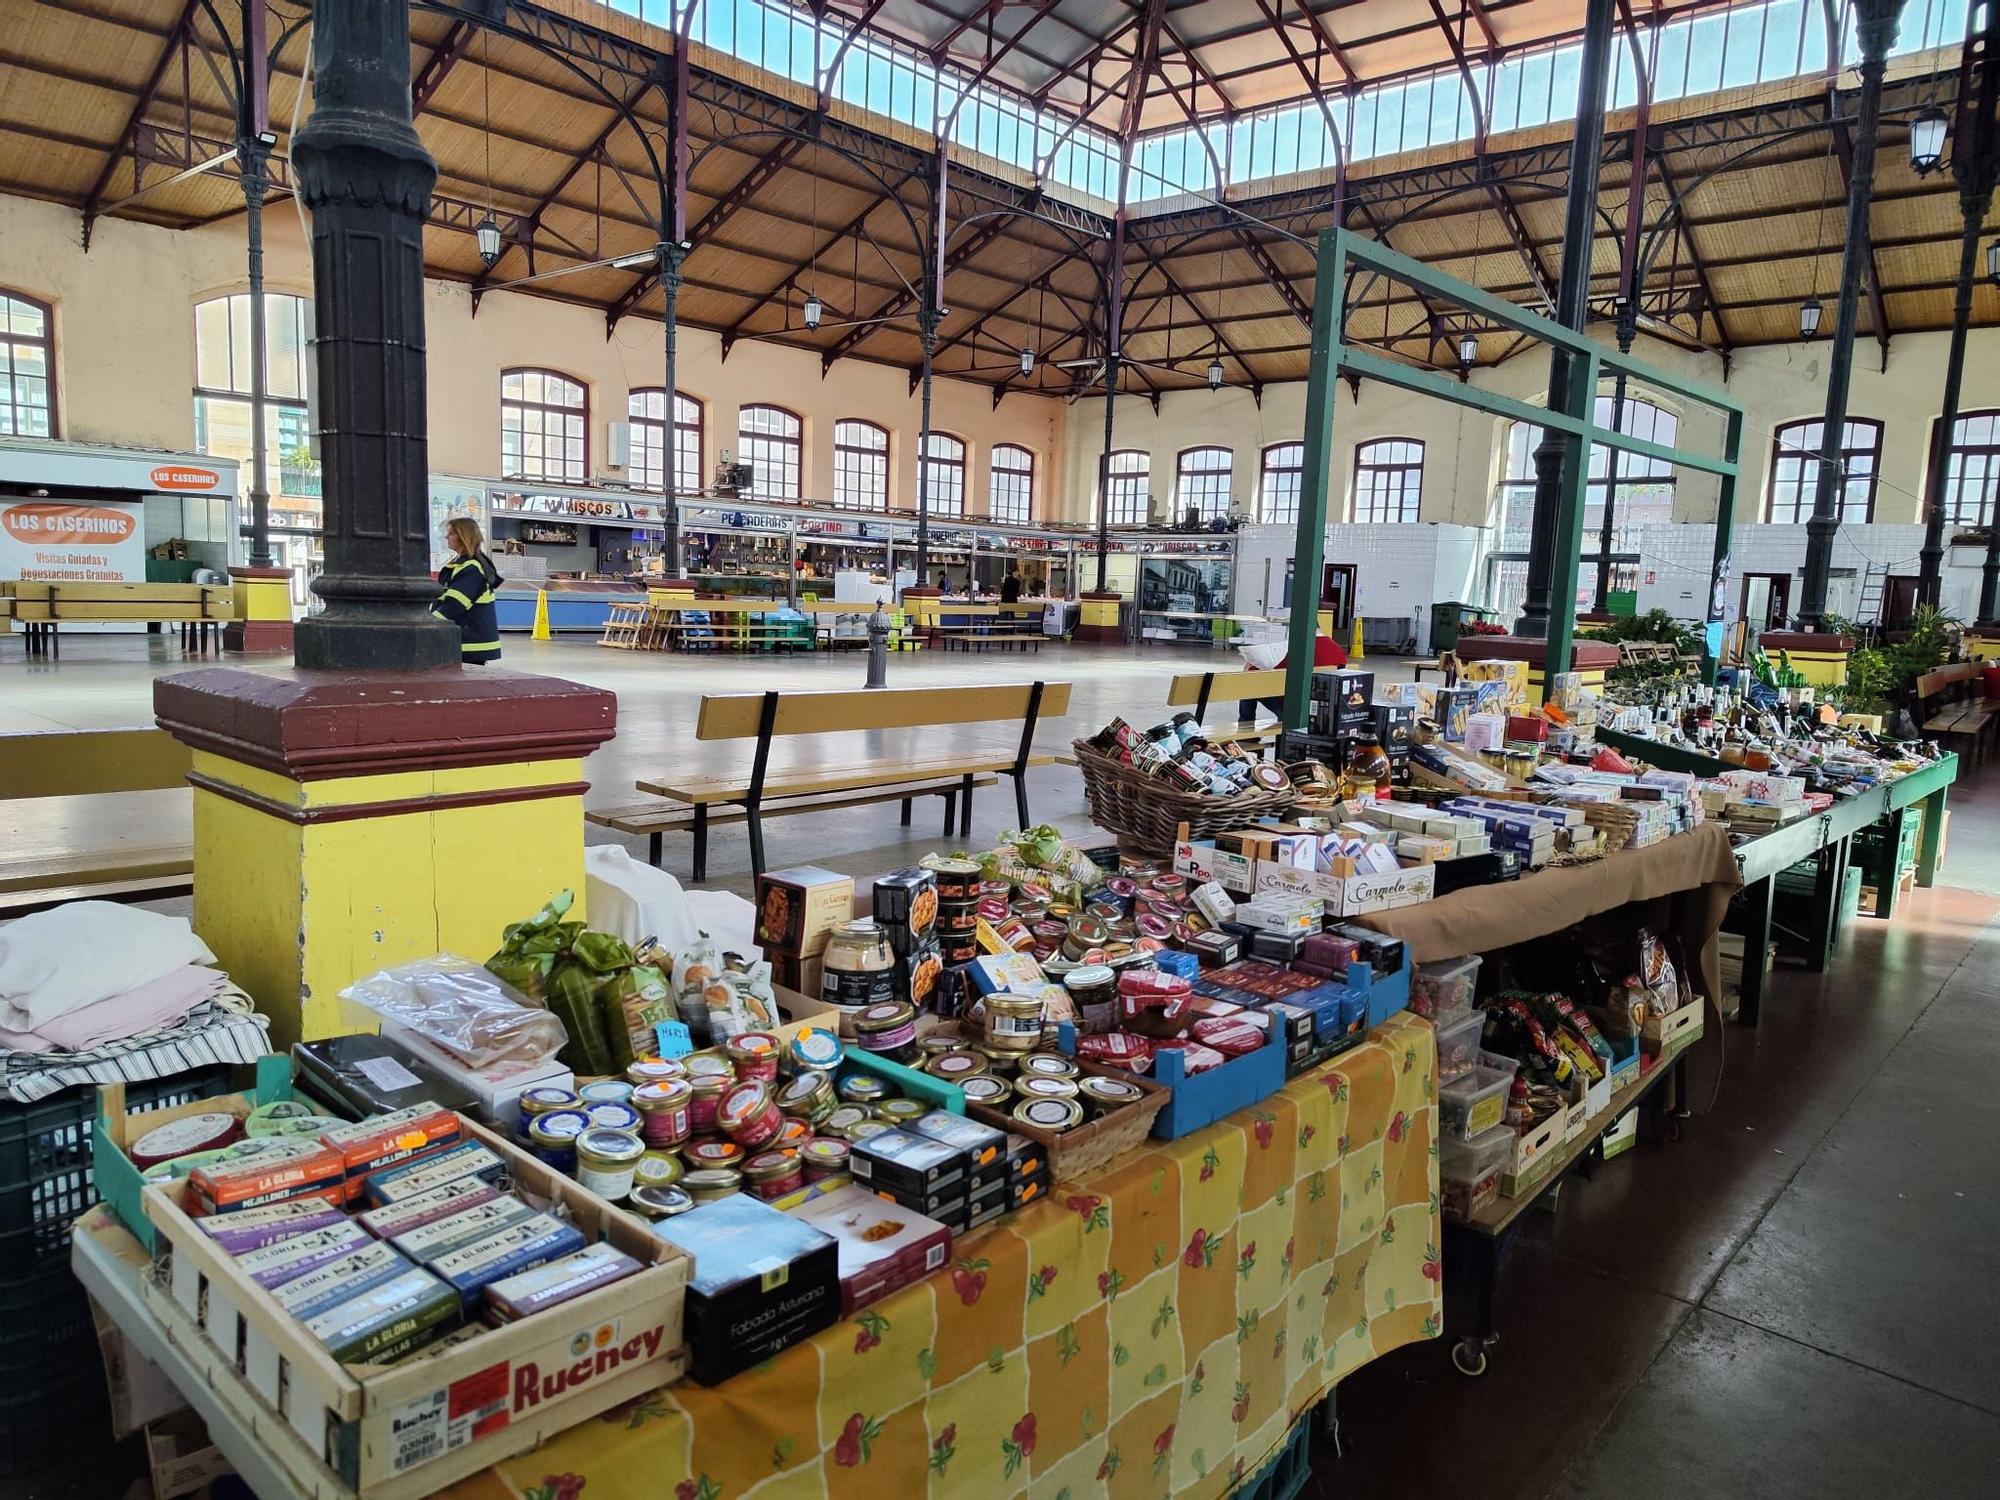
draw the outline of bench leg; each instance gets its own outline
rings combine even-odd
[[[913,812],[913,799],[906,797],[901,800],[901,813],[900,820],[901,826],[907,827],[911,825]]]
[[[1025,771],[1013,773],[1020,829],[1025,830],[1031,827],[1029,810],[1025,787]]]
[[[691,878],[698,883],[706,879],[706,869],[708,845],[708,804],[698,803],[694,807],[693,844],[691,863]]]
[[[959,833],[961,838],[969,838],[971,834],[971,825],[974,779],[969,773],[962,780],[959,796]]]
[[[947,839],[952,835],[956,821],[956,791],[947,789],[940,793],[944,811],[942,832]]]
[[[664,836],[662,831],[655,831],[649,836],[648,849],[649,863],[656,868],[662,867]]]
[[[753,875],[760,876],[765,872],[765,859],[760,811],[757,804],[746,805],[746,821],[753,867]]]

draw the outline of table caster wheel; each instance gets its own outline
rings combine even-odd
[[[1456,1370],[1469,1377],[1477,1377],[1484,1374],[1488,1366],[1488,1357],[1483,1343],[1477,1338],[1467,1337],[1453,1346],[1451,1358]]]

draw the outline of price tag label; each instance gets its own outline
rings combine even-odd
[[[694,1050],[690,1031],[686,1023],[678,1020],[658,1022],[654,1026],[658,1056],[663,1059],[672,1059],[687,1055]]]

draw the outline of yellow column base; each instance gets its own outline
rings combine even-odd
[[[1115,599],[1102,600],[1085,598],[1080,603],[1079,624],[1096,627],[1116,628],[1119,622],[1120,602]]]
[[[1964,639],[1974,661],[1987,661],[2000,660],[2000,636],[1987,636],[1969,635]]]
[[[225,650],[247,653],[284,653],[292,649],[291,569],[284,568],[235,567],[229,570],[232,583],[232,618],[223,631]]]
[[[583,757],[611,733],[616,701],[609,694],[552,679],[453,668],[424,674],[265,674],[212,668],[162,680],[154,695],[160,723],[194,749],[194,927],[270,1020],[276,1045],[375,1026],[373,1015],[338,999],[341,989],[382,968],[444,952],[482,963],[498,947],[505,925],[529,917],[560,890],[572,890],[583,916]]]
[[[1815,686],[1839,686],[1846,682],[1848,674],[1848,652],[1806,651],[1792,649],[1785,653],[1792,668],[1797,671],[1807,684]]]

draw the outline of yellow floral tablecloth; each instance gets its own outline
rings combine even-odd
[[[713,1390],[686,1381],[615,1409],[446,1492],[462,1500],[735,1500],[739,1497],[890,1500],[913,1496],[1221,1496],[1275,1452],[1295,1419],[1348,1372],[1391,1349],[1442,1331],[1433,1031],[1408,1014],[1267,1100],[1174,1143],[1157,1142],[954,1246],[955,1264]]]

